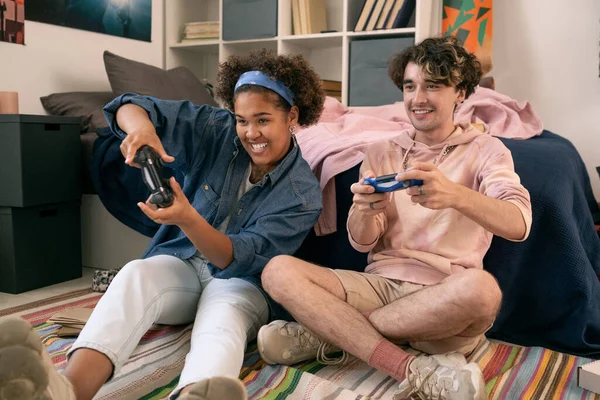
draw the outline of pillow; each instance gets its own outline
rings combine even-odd
[[[129,92],[145,95],[167,100],[187,100],[198,105],[208,104],[216,107],[217,104],[201,81],[197,79],[191,71],[184,67],[178,67],[170,70],[166,70],[119,56],[108,51],[104,51],[104,58],[105,67],[113,92],[117,96]]]
[[[39,98],[45,110],[51,115],[63,116],[82,117],[81,132],[94,132],[100,128],[108,126],[102,110],[105,105],[111,101],[116,96],[111,92],[71,92],[55,93]]]

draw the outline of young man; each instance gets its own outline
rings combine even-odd
[[[357,250],[370,253],[365,273],[327,269],[287,256],[275,257],[262,273],[264,287],[273,298],[287,308],[300,324],[275,321],[261,329],[258,335],[259,350],[267,363],[291,364],[318,356],[322,360],[328,343],[354,355],[401,382],[396,398],[484,399],[486,395],[483,376],[476,363],[467,363],[465,357],[475,349],[491,326],[500,307],[501,291],[494,277],[482,269],[482,261],[494,234],[513,241],[526,240],[531,224],[531,208],[529,194],[515,173],[511,153],[498,139],[474,129],[469,125],[455,126],[452,116],[456,105],[472,94],[481,76],[480,63],[453,38],[430,38],[394,57],[389,68],[390,79],[404,92],[405,107],[414,129],[403,132],[395,139],[374,144],[366,152],[359,181],[351,186],[354,197],[347,223],[350,241]],[[363,184],[364,178],[397,173],[396,180],[419,179],[423,185],[389,193],[374,193],[374,187]],[[404,351],[396,344],[406,344],[426,354],[415,356]]]

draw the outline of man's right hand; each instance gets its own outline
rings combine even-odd
[[[373,171],[368,170],[363,173],[359,182],[352,184],[350,190],[354,194],[353,201],[355,208],[362,212],[365,215],[376,215],[382,213],[390,202],[390,193],[375,193],[375,188],[372,186],[363,184],[364,178],[372,178],[376,177]]]

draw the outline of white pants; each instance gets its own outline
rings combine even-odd
[[[238,377],[241,369],[247,342],[254,339],[260,327],[268,322],[268,305],[262,292],[254,285],[241,279],[213,279],[204,260],[196,256],[189,260],[181,260],[167,254],[130,262],[118,273],[96,307],[77,340],[69,351],[69,355],[78,348],[91,348],[104,354],[112,361],[115,375],[127,360],[147,330],[155,323],[171,325],[194,323],[191,340],[191,346],[177,387],[173,393],[178,393],[183,387],[208,377],[219,376]]]

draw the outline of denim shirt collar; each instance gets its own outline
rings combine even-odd
[[[281,161],[277,165],[275,169],[265,175],[262,180],[257,184],[260,186],[264,186],[267,182],[270,182],[272,188],[282,177],[284,177],[293,164],[294,160],[298,157],[299,153],[299,147],[296,143],[295,139],[291,137],[292,143],[292,148]],[[250,157],[243,146],[240,138],[236,135],[234,138],[234,143],[238,151],[243,151],[249,157]]]

